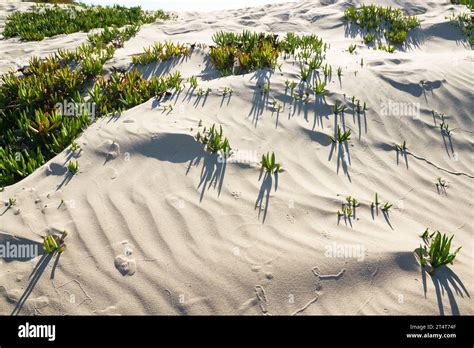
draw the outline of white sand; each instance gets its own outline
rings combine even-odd
[[[206,60],[206,52],[197,48],[188,60],[177,62],[170,71],[181,70],[183,77],[200,76],[199,85],[213,90],[210,96],[196,105],[197,95],[190,95],[187,88],[172,100],[175,108],[169,114],[153,99],[122,114],[118,119],[101,118],[78,139],[83,154],[79,157],[80,173],[61,186],[69,153],[67,149],[30,176],[0,193],[2,203],[15,196],[18,204],[0,217],[0,231],[39,243],[47,231],[68,229],[67,250],[62,254],[52,277],[54,259],[48,263],[20,312],[26,314],[365,314],[473,314],[472,171],[473,56],[458,30],[444,19],[455,7],[442,0],[403,2],[404,8],[422,19],[418,46],[391,54],[366,48],[359,37],[345,37],[342,16],[348,2],[323,0],[208,13],[182,13],[178,21],[147,25],[117,53],[108,66],[128,66],[132,55],[157,40],[212,43],[211,35],[218,30],[316,33],[332,45],[326,59],[334,68],[326,106],[310,101],[291,110],[283,81],[287,79],[298,81],[299,65],[293,60],[282,61],[281,70],[221,78]],[[233,148],[259,155],[274,150],[286,171],[278,176],[278,188],[275,192],[275,180],[259,181],[259,170],[248,164],[228,163],[223,174],[221,165],[203,153],[192,137],[199,119],[206,125],[221,123]],[[438,272],[435,278],[423,275],[413,253],[426,227],[455,235],[453,247],[463,246],[453,266]],[[50,38],[39,43],[27,43],[12,39],[0,41],[0,71],[25,64],[30,55],[46,55],[61,47],[74,47],[87,39],[85,33]],[[0,260],[0,314],[10,314],[27,287],[39,257],[27,262]],[[350,166],[335,147],[334,152],[326,135],[333,135],[335,122],[330,106],[345,96],[366,101],[369,109],[360,119],[347,111],[343,120],[353,133],[350,143]],[[383,115],[382,105],[389,101],[420,104],[420,118]],[[348,194],[362,202],[351,224],[337,221],[336,212]],[[444,144],[437,121],[432,120],[431,109],[444,113],[453,132],[452,147]],[[377,191],[381,202],[394,202],[388,222],[380,212],[373,219],[369,205]],[[328,257],[326,249],[333,246],[362,248],[360,257]],[[411,154],[399,160],[390,146],[405,140]],[[270,78],[270,97],[265,101],[255,84],[263,84],[265,76]],[[437,193],[434,183],[438,176],[448,181],[447,195]],[[278,116],[269,104],[274,97],[285,107]],[[229,101],[222,98],[222,89],[229,85],[235,92]],[[1,4],[0,11],[2,22],[13,4]],[[346,51],[350,43],[358,44],[355,55]],[[260,191],[266,206],[255,208]],[[343,66],[342,85],[334,70]],[[0,242],[15,241],[4,233]],[[399,1],[376,2],[395,6]]]

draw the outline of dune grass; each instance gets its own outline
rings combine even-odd
[[[112,7],[93,6],[79,5],[81,6],[69,5],[65,6],[53,5],[39,5],[33,7],[31,10],[23,12],[15,12],[8,16],[6,22],[3,33],[4,38],[19,37],[23,40],[32,41],[36,41],[59,34],[69,34],[77,32],[86,32],[96,28],[105,28],[113,26],[138,25],[146,23],[152,23],[158,19],[167,20],[171,18],[169,14],[160,10],[152,12],[145,12],[139,7],[125,7],[116,5]]]

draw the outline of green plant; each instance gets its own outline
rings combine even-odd
[[[436,185],[437,189],[444,189],[444,190],[448,187],[448,183],[445,181],[447,180],[445,180],[440,177],[438,177],[436,182],[435,183],[435,187]]]
[[[347,108],[347,106],[342,104],[338,101],[337,100],[333,107],[333,113],[336,115],[343,113],[344,113]]]
[[[77,160],[75,162],[71,161],[70,160],[67,167],[69,172],[73,175],[74,175],[78,172],[79,168],[79,164]]]
[[[306,66],[301,66],[300,69],[300,77],[302,81],[307,82],[311,74],[311,73],[310,69],[305,67]]]
[[[369,33],[365,35],[364,36],[363,38],[365,43],[368,44],[374,41],[376,36],[375,37],[375,33]]]
[[[263,93],[268,93],[269,91],[269,83],[267,82],[265,82],[263,86]]]
[[[188,80],[190,84],[190,88],[195,89],[197,88],[198,84],[197,78],[195,76],[191,76]]]
[[[11,207],[15,205],[16,203],[16,198],[12,197],[11,196],[8,200],[8,207]]]
[[[330,138],[332,141],[333,142],[337,142],[341,144],[350,140],[351,130],[343,131],[338,125],[337,136],[335,137],[330,136]]]
[[[278,100],[273,99],[272,104],[273,109],[278,113],[281,111],[282,107],[282,105],[281,104],[276,101]]]
[[[175,58],[186,57],[190,56],[190,50],[188,46],[189,45],[176,43],[169,41],[164,42],[166,43],[156,42],[151,46],[144,49],[144,53],[137,55],[132,55],[132,60],[133,64],[140,65],[146,65],[151,63],[164,61]]]
[[[322,59],[318,56],[313,56],[308,62],[308,66],[310,70],[316,70],[320,68],[322,63]]]
[[[60,236],[49,234],[44,237],[43,238],[43,248],[46,253],[50,254],[59,253],[59,254],[65,251],[66,245],[64,241],[64,240],[68,234],[66,230]]]
[[[231,153],[231,148],[229,142],[227,138],[223,136],[222,126],[219,126],[219,132],[216,127],[214,123],[208,130],[205,126],[202,131],[198,131],[195,137],[196,140],[205,146],[206,150],[212,153],[216,153],[224,157],[228,157]]]
[[[356,47],[356,46],[355,44],[351,44],[348,48],[349,53],[351,53],[351,54],[355,51]]]
[[[281,172],[281,164],[276,162],[275,155],[273,151],[271,157],[269,153],[265,154],[262,155],[262,158],[260,163],[263,169],[267,172],[271,174],[277,173]]]
[[[449,137],[451,137],[452,133],[452,131],[453,130],[449,129],[449,124],[446,123],[443,115],[442,122],[440,125],[440,128],[442,133]]]
[[[378,195],[379,194],[375,193],[375,197],[374,202],[371,203],[371,209],[376,208],[374,207],[378,207],[379,204]]]
[[[343,206],[343,214],[349,219],[351,219],[353,216],[353,210],[351,206]]]
[[[358,8],[352,7],[347,8],[344,13],[344,18],[347,23],[352,22],[360,28],[360,33],[368,31],[368,33],[364,35],[364,42],[369,43],[375,40],[377,34],[384,34],[385,38],[393,45],[402,44],[405,40],[409,31],[417,27],[420,23],[416,16],[408,16],[403,13],[402,10],[389,7],[385,7],[374,5],[362,5]]]
[[[407,152],[408,149],[406,145],[406,142],[405,139],[401,145],[397,144],[396,143],[394,147],[397,152],[401,152],[402,153]]]
[[[212,38],[218,47],[211,47],[210,57],[213,64],[224,75],[228,75],[234,73],[234,62],[235,58],[239,62],[238,69],[241,72],[247,72],[266,67],[275,68],[278,57],[281,51],[277,36],[269,34],[250,32],[245,30],[241,33],[237,34],[229,32],[225,32],[221,31],[214,34]]]
[[[388,213],[390,209],[390,208],[394,205],[388,202],[384,202],[386,203],[382,206],[381,211],[386,214]]]
[[[325,95],[329,92],[324,88],[326,87],[326,83],[324,81],[320,81],[322,82],[317,83],[314,89],[315,93],[318,94]]]
[[[385,51],[389,53],[394,53],[395,51],[395,46],[389,45],[384,45],[380,43],[377,45],[377,49]]]
[[[460,28],[461,32],[465,35],[470,45],[474,45],[474,23],[471,18],[471,14],[468,12],[463,12],[456,15],[454,13],[449,17],[445,18],[450,20],[452,24]],[[471,11],[474,11],[474,6],[472,1],[470,5],[466,3],[470,0],[465,0],[465,5],[469,7]]]
[[[332,66],[328,64],[325,64],[324,68],[323,69],[324,75],[326,79],[328,77],[331,76],[332,72]]]
[[[359,204],[357,200],[356,198],[355,200],[355,198],[351,196],[347,196],[346,198],[346,202],[351,206],[354,208],[358,206],[359,206]]]
[[[78,148],[78,146],[75,140],[74,139],[71,143],[71,152],[75,152]]]
[[[453,264],[455,258],[461,247],[459,247],[451,253],[451,245],[454,235],[450,237],[437,231],[434,232],[430,235],[427,228],[422,236],[422,237],[425,242],[425,246],[420,246],[418,255],[422,266],[427,266],[428,264],[431,268],[428,273],[433,276],[437,268],[449,264]]]
[[[337,71],[338,78],[339,76],[340,78],[343,74],[342,73],[342,67],[339,67]]]
[[[224,97],[229,96],[231,96],[233,93],[233,89],[230,87],[224,87],[223,91],[223,95]]]

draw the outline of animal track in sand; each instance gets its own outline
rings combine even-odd
[[[319,298],[319,296],[316,296],[316,297],[309,301],[306,305],[292,313],[292,316],[294,316],[304,311],[312,304],[316,302]]]
[[[267,307],[267,300],[264,288],[260,285],[256,285],[255,288],[254,288],[259,307],[264,315],[269,315]]]
[[[53,280],[52,282],[53,288],[60,297],[63,302],[63,294],[67,295],[66,296],[66,302],[73,306],[72,310],[80,306],[87,301],[92,301],[93,300],[86,291],[83,286],[81,282],[76,279],[71,280],[66,282],[61,285],[56,286]],[[83,294],[79,294],[80,291]],[[61,294],[60,289],[62,292]]]
[[[317,277],[322,280],[333,280],[331,279],[339,280],[343,275],[345,272],[347,270],[343,268],[339,273],[335,274],[326,274],[324,275],[319,273],[320,271],[318,267],[314,267],[312,270],[313,274]]]

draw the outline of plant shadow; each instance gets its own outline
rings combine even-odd
[[[445,315],[444,302],[444,297],[447,296],[452,315],[461,315],[456,299],[456,295],[462,297],[466,296],[470,299],[470,294],[461,280],[448,266],[442,266],[437,268],[434,274],[430,276],[435,289],[439,313],[441,315]],[[425,299],[427,292],[427,278],[429,275],[425,268],[421,266],[421,274]],[[415,252],[418,252],[418,248]]]
[[[43,254],[39,261],[35,266],[29,277],[30,282],[22,295],[16,304],[14,309],[10,315],[19,315],[21,310],[28,299],[45,270],[52,258],[54,254]],[[54,267],[51,275],[54,276]],[[54,264],[57,265],[57,263]]]
[[[256,127],[258,123],[259,117],[262,115],[266,105],[267,105],[269,96],[269,92],[264,92],[264,86],[266,82],[270,89],[270,78],[273,73],[273,71],[267,68],[263,68],[256,71],[250,80],[256,80],[256,83],[254,87],[252,87],[253,91],[252,102],[252,106],[250,111],[247,117],[252,117],[252,122]]]
[[[263,211],[262,223],[264,223],[266,219],[271,191],[273,184],[273,179],[272,174],[267,172],[262,169],[258,181],[262,180],[259,192],[256,200],[254,209],[258,209],[258,217],[259,219]],[[275,192],[278,187],[278,173],[275,173]],[[263,181],[262,179],[263,176]]]

